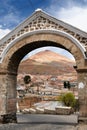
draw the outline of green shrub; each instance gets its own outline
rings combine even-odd
[[[61,100],[66,106],[73,107],[74,108],[76,101],[74,95],[71,93],[67,93],[61,96]]]

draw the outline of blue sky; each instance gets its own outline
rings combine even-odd
[[[87,0],[0,0],[0,38],[1,38],[8,33],[24,20],[28,17],[38,8],[40,8],[49,14],[70,24],[82,30],[87,32]],[[59,51],[63,53],[63,52],[62,50]],[[64,53],[68,53],[66,52],[64,52]]]
[[[28,17],[38,8],[40,8],[45,11],[51,15],[53,15],[53,16],[63,20],[64,19],[67,23],[68,21],[68,20],[74,14],[75,18],[76,17],[78,13],[79,16],[82,10],[85,11],[87,10],[87,0],[0,0],[0,28],[5,29],[9,29],[11,30],[21,22]],[[75,13],[76,11],[76,15]],[[68,17],[67,15],[68,13]],[[69,14],[70,13],[72,14]]]

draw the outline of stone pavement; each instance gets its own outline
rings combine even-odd
[[[45,124],[41,123],[39,124],[29,123],[20,123],[16,124],[8,124],[0,125],[0,130],[87,130],[87,125],[82,124],[78,125],[72,125],[66,124],[68,125],[62,124],[53,124],[47,123],[49,124],[43,123]]]
[[[27,122],[30,123],[55,123],[58,124],[56,123],[65,124],[77,124],[78,122],[78,116],[76,115],[56,115],[42,114],[18,114],[17,117],[18,122],[20,123],[24,122],[22,123],[26,122],[25,123]]]
[[[33,124],[24,123],[20,124],[8,124],[0,125],[0,130],[79,130],[75,128],[77,127],[72,125],[67,125],[53,124]]]
[[[87,130],[87,125],[85,124],[78,124],[77,121],[78,117],[75,115],[67,115],[69,116],[63,115],[64,116],[58,115],[42,115],[38,114],[40,115],[32,114],[25,114],[21,115],[21,114],[17,116],[18,118],[18,122],[17,124],[13,123],[9,124],[0,124],[0,130]]]

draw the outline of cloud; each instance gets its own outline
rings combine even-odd
[[[22,18],[18,17],[20,16],[13,13],[8,13],[10,14],[4,15],[2,19],[0,19],[0,23],[2,24],[3,28],[7,28],[7,27],[12,29],[19,24]]]
[[[82,1],[82,0],[78,2],[74,0],[68,0],[64,3],[63,1],[61,6],[60,3],[58,6],[58,1],[56,0],[55,1],[53,5],[53,0],[51,2],[51,3],[50,7],[46,9],[47,11],[57,18],[70,24],[82,30],[87,32],[87,20],[86,22],[87,16],[87,0]]]
[[[0,40],[2,38],[12,30],[9,29],[0,29]]]
[[[62,20],[80,29],[87,32],[87,20],[86,22],[87,16],[87,8],[75,7],[71,7],[73,8],[65,9],[67,8],[62,8],[59,12],[58,16],[56,17],[58,17]]]
[[[4,27],[2,28],[7,28],[12,29],[20,23],[20,22],[23,18],[24,17],[20,16],[20,10],[17,9],[14,3],[12,3],[12,1],[7,0],[5,1],[1,0],[2,2],[2,4],[0,6],[0,24]]]

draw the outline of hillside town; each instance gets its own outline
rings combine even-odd
[[[75,99],[78,99],[77,79],[77,74],[74,68],[72,67],[75,65],[74,61],[70,60],[67,58],[61,55],[59,55],[53,52],[49,51],[45,50],[47,51],[40,52],[26,60],[22,61],[19,67],[19,73],[17,79],[17,97],[18,101],[17,104],[18,112],[27,113],[35,113],[61,114],[61,110],[60,107],[66,109],[66,112],[62,113],[70,114],[70,111],[72,114],[71,108],[66,106],[60,101],[58,100],[62,94],[71,93],[75,96]],[[55,55],[56,57],[56,62],[54,59]],[[42,68],[43,66],[43,70]],[[39,72],[38,70],[39,68]],[[60,110],[60,113],[59,112]]]

